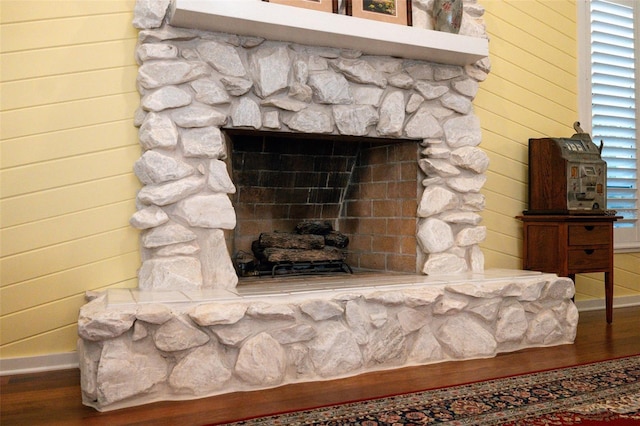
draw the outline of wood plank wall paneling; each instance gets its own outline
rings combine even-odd
[[[137,65],[135,59],[137,31],[132,25],[134,0],[65,1],[61,2],[3,0],[0,35],[2,62],[1,84],[2,96],[0,124],[1,139],[0,176],[0,357],[5,358],[74,351],[76,343],[78,310],[85,302],[85,291],[137,286],[136,272],[140,264],[138,233],[127,223],[135,210],[135,196],[140,184],[131,169],[141,153],[132,119],[140,101],[136,87]]]
[[[576,3],[572,0],[482,0],[481,4],[486,10],[485,17],[490,39],[489,45],[492,68],[487,80],[481,84],[474,106],[480,118],[483,131],[482,147],[492,160],[483,192],[486,197],[486,209],[483,216],[488,235],[482,246],[487,267],[521,268],[522,239],[520,223],[514,217],[527,207],[527,145],[529,137],[568,136],[573,134],[572,123],[578,119],[577,104],[577,44]],[[640,253],[615,254],[615,296],[639,295],[640,291]],[[577,277],[577,300],[604,299],[603,274],[582,274]]]
[[[140,102],[135,87],[137,68],[134,55],[137,33],[131,24],[135,0],[57,1],[41,0],[2,0],[0,39],[1,62],[0,179],[0,359],[67,352],[76,349],[77,315],[86,291],[137,286],[136,271],[140,263],[137,232],[128,225],[128,219],[135,210],[135,193],[141,186],[131,170],[140,153],[132,115]],[[483,128],[483,148],[492,161],[484,190],[487,208],[483,215],[489,233],[483,247],[487,268],[519,268],[521,264],[521,225],[514,217],[527,207],[527,142],[530,137],[570,135],[577,116],[576,43],[576,9],[575,0],[481,0],[490,37],[492,70],[473,103]],[[640,295],[640,253],[616,255],[616,295]],[[578,299],[604,298],[601,273],[578,276]]]

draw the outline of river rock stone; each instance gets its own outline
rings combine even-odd
[[[272,337],[266,333],[260,333],[246,342],[239,351],[237,360],[235,366],[235,372],[240,378],[249,383],[264,385],[272,385],[281,383],[284,376],[286,364],[286,355],[284,350],[280,344]]]

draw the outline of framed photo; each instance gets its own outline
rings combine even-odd
[[[347,15],[385,22],[411,26],[412,22],[411,0],[346,0],[347,11]]]
[[[338,13],[338,0],[262,0],[267,2],[298,7],[327,12],[334,13]]]

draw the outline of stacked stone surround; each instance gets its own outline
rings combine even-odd
[[[449,281],[424,277],[369,278],[360,282],[361,288],[344,289],[336,288],[311,292],[300,287],[285,294],[272,293],[257,298],[255,293],[219,290],[165,294],[165,302],[152,302],[156,298],[134,290],[111,290],[84,306],[79,317],[79,348],[83,403],[103,411],[162,400],[185,400],[238,391],[257,390],[291,383],[333,379],[372,371],[455,360],[492,357],[499,353],[535,347],[573,343],[579,314],[571,299],[574,293],[573,281],[551,274],[511,271],[495,271],[449,277]]]
[[[365,55],[361,52],[310,46],[171,27],[159,22],[160,27],[141,30],[136,54],[140,64],[138,85],[142,98],[136,119],[144,155],[135,163],[135,172],[144,185],[137,198],[139,209],[130,222],[142,231],[143,264],[138,277],[141,289],[164,289],[235,288],[237,279],[224,239],[224,230],[233,229],[236,224],[235,212],[228,195],[236,191],[224,163],[227,153],[224,129],[249,129],[257,131],[406,139],[421,141],[423,158],[418,163],[426,175],[424,190],[417,209],[418,227],[417,238],[424,262],[421,269],[425,274],[479,271],[484,268],[483,254],[477,245],[485,239],[486,229],[479,225],[485,198],[479,193],[484,181],[489,159],[478,146],[481,140],[479,119],[473,114],[472,101],[489,68],[485,60],[466,67],[444,65],[406,59]]]
[[[572,280],[553,275],[518,271],[485,271],[480,244],[487,230],[479,224],[485,198],[480,194],[489,162],[478,146],[481,140],[480,124],[471,107],[479,85],[489,72],[488,59],[463,67],[388,57],[376,57],[357,52],[171,27],[164,23],[170,0],[137,0],[134,24],[141,29],[136,54],[140,64],[138,79],[141,101],[136,117],[143,154],[133,167],[144,186],[137,195],[138,209],[130,223],[141,231],[142,261],[138,289],[113,289],[92,298],[80,311],[78,348],[83,403],[102,411],[161,400],[182,400],[306,381],[327,380],[372,371],[453,360],[478,358],[526,348],[572,343],[578,320]],[[355,280],[349,288],[328,285],[311,288],[293,282],[281,288],[239,286],[223,233],[236,225],[235,211],[229,197],[236,189],[227,171],[225,129],[420,140],[422,152],[419,166],[426,176],[416,212],[418,245],[424,259],[422,274]],[[473,1],[465,3],[465,22],[480,20],[482,8]]]

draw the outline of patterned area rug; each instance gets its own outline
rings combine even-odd
[[[459,425],[590,425],[598,424],[627,425],[640,425],[640,355],[590,364],[439,389],[418,392],[287,413],[235,422],[230,425],[357,425],[366,426],[389,425],[418,425],[444,423]]]

